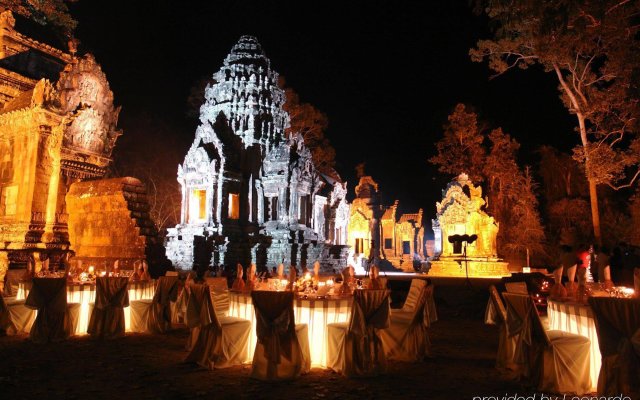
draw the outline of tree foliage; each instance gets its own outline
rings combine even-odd
[[[61,30],[65,36],[70,37],[77,25],[77,21],[69,13],[68,3],[76,2],[78,0],[0,0],[0,8],[8,9],[17,14],[32,20],[42,25],[50,25],[55,28]]]
[[[156,117],[147,114],[143,114],[126,124],[126,134],[121,138],[114,154],[114,161],[111,166],[110,175],[115,177],[131,176],[139,179],[145,184],[150,208],[150,215],[161,235],[166,234],[166,229],[174,226],[180,222],[181,195],[181,188],[177,180],[177,166],[183,161],[182,156],[186,151],[182,152],[177,150],[185,146],[170,139],[177,136],[171,133],[171,128],[163,123]],[[164,140],[156,140],[160,136]]]
[[[538,211],[538,201],[535,195],[536,186],[528,167],[523,170],[517,165],[517,154],[520,144],[499,128],[490,130],[478,120],[478,115],[462,104],[458,104],[448,119],[449,123],[444,126],[444,134],[442,139],[436,143],[437,154],[429,160],[437,166],[441,172],[456,176],[462,172],[467,173],[474,182],[483,184],[487,198],[487,210],[500,224],[498,235],[498,252],[508,256],[522,256],[528,252],[539,259],[545,256],[544,243],[544,231]]]
[[[483,181],[482,165],[478,160],[484,160],[485,156],[485,150],[482,145],[484,138],[480,131],[478,124],[477,114],[463,104],[458,104],[452,113],[448,117],[448,122],[444,127],[444,138],[436,143],[437,154],[429,159],[432,164],[437,165],[440,172],[456,176],[464,171],[473,181]]]
[[[639,32],[640,2],[624,0],[585,1],[581,0],[548,1],[542,0],[479,0],[476,7],[489,16],[493,32],[492,39],[478,41],[477,48],[469,50],[473,61],[487,61],[497,76],[514,68],[527,69],[533,65],[541,65],[545,71],[554,75],[558,79],[560,96],[569,113],[576,116],[576,128],[580,144],[574,150],[574,158],[582,163],[588,181],[595,238],[600,240],[600,226],[596,187],[602,183],[617,189],[632,185],[640,175],[640,143],[638,136],[640,109],[640,47]]]
[[[325,136],[325,132],[328,126],[328,120],[326,115],[310,104],[301,102],[297,93],[291,88],[285,88],[286,101],[283,107],[289,114],[290,118],[290,126],[287,132],[292,133],[296,132],[301,134],[304,140],[306,147],[310,150],[315,166],[321,172],[332,176],[336,173],[332,170],[335,165],[335,150]]]

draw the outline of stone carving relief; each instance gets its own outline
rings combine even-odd
[[[115,108],[113,104],[114,99],[107,80],[99,65],[90,54],[76,59],[65,67],[57,84],[57,89],[60,94],[60,106],[62,111],[68,115],[68,122],[69,126],[64,137],[64,146],[75,150],[96,154],[109,159],[116,140],[121,133],[116,127],[120,108]]]

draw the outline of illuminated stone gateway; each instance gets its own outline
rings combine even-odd
[[[221,69],[213,75],[213,82],[205,89],[205,101],[200,110],[200,124],[196,131],[194,141],[178,171],[178,180],[182,188],[181,223],[167,231],[167,256],[177,268],[191,269],[195,263],[202,267],[212,264],[230,266],[240,263],[245,267],[254,262],[259,268],[274,267],[279,264],[304,266],[320,260],[326,269],[343,266],[346,258],[346,232],[349,210],[346,200],[346,183],[341,182],[338,176],[329,177],[318,172],[299,133],[289,135],[285,132],[289,125],[289,115],[283,110],[284,92],[278,85],[278,76],[255,38],[243,35],[227,56]]]
[[[434,276],[467,276],[467,267],[469,277],[499,277],[511,275],[508,269],[508,263],[501,261],[497,256],[497,248],[496,239],[499,227],[497,222],[482,209],[486,201],[482,198],[482,190],[480,186],[475,187],[466,174],[462,173],[443,190],[443,201],[436,204],[437,212],[437,218],[432,221],[435,244],[435,254],[428,274]],[[471,243],[467,243],[454,240],[456,235],[476,235],[477,239]],[[466,247],[466,259],[463,257]]]
[[[415,272],[416,268],[420,266],[425,255],[424,238],[424,229],[422,225],[422,208],[417,213],[398,215],[398,200],[391,206],[384,206],[381,201],[377,183],[369,176],[362,176],[355,189],[356,197],[352,204],[348,227],[348,243],[350,247],[350,253],[348,262],[354,266],[357,274],[364,274],[368,263],[372,262],[384,268],[385,262],[395,268],[407,272]]]

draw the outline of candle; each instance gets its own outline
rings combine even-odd
[[[326,281],[326,285],[331,286],[335,285],[334,284],[334,283],[333,279],[329,279]]]
[[[95,266],[89,266],[88,271],[89,274],[93,275],[95,270],[94,267]]]
[[[305,275],[305,280],[311,280],[311,275],[308,271]]]

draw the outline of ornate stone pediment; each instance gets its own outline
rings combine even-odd
[[[66,66],[57,84],[57,89],[60,95],[60,103],[61,111],[68,116],[68,127],[64,135],[63,146],[73,150],[97,155],[109,159],[116,140],[121,133],[116,127],[120,109],[113,106],[113,94],[109,87],[106,77],[92,55],[88,54],[75,60]]]

